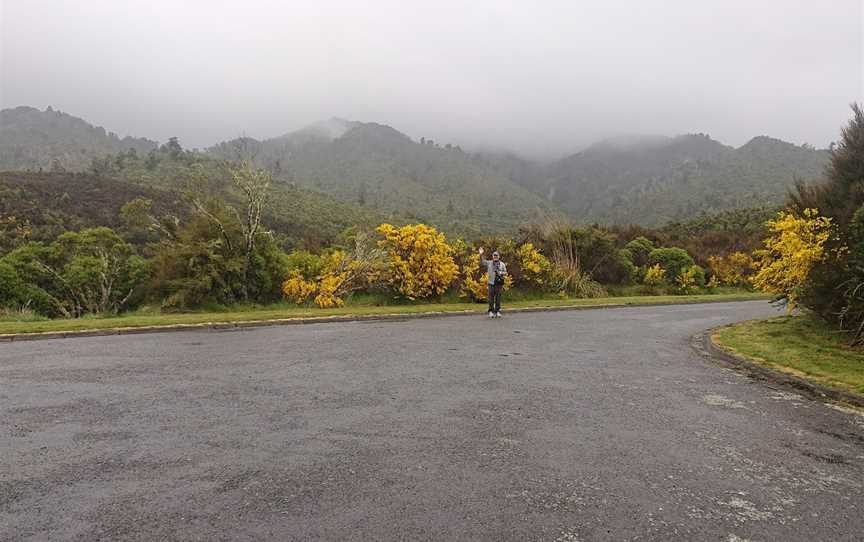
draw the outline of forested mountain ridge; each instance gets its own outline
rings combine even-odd
[[[820,178],[829,158],[828,152],[763,136],[757,137],[737,149],[720,143],[702,133],[668,138],[660,136],[632,139],[613,139],[596,144],[581,152],[565,158],[550,166],[543,181],[535,189],[544,191],[548,198],[560,206],[579,222],[636,223],[655,226],[671,221],[687,219],[701,213],[761,205],[780,205],[796,179],[811,182]]]
[[[322,217],[337,215],[390,217],[395,221],[422,221],[463,236],[513,231],[523,224],[551,214],[565,215],[577,223],[637,223],[650,227],[734,208],[780,205],[796,179],[812,182],[820,178],[830,153],[764,136],[756,137],[739,148],[729,147],[703,134],[676,136],[623,136],[602,141],[572,155],[547,163],[528,160],[511,153],[469,153],[455,146],[421,138],[418,142],[388,125],[333,118],[278,137],[261,140],[241,138],[217,144],[202,152],[184,151],[175,139],[160,147],[151,140],[118,137],[69,114],[23,107],[0,111],[0,170],[47,170],[90,171],[107,177],[125,171],[120,177],[141,184],[173,189],[186,172],[177,160],[155,165],[165,153],[210,160],[250,158],[271,171],[278,184],[288,190],[304,190],[304,202],[316,191],[330,198],[316,198],[316,207]],[[323,212],[328,205],[334,212]]]
[[[335,196],[345,201],[386,213],[398,213],[406,218],[434,224],[446,230],[471,235],[515,230],[518,225],[554,211],[554,204],[515,182],[484,161],[449,143],[443,146],[424,140],[417,142],[388,125],[333,119],[277,138],[259,141],[246,138],[222,143],[207,150],[210,155],[228,159],[250,153],[259,164],[271,170],[275,177]]]
[[[132,151],[139,154],[144,154],[157,147],[157,142],[143,138],[121,137],[91,124],[80,118],[49,108],[43,111],[30,107],[23,106],[0,110],[0,170],[55,170],[84,171],[90,164],[92,159],[107,155]]]

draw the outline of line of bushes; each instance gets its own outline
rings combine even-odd
[[[52,317],[76,318],[89,314],[115,314],[145,303],[158,303],[163,311],[184,311],[208,305],[230,305],[240,302],[264,304],[286,299],[299,304],[326,307],[341,306],[352,293],[361,292],[408,300],[432,300],[457,295],[468,301],[484,301],[487,293],[477,254],[478,246],[499,250],[510,271],[504,288],[575,297],[599,297],[607,294],[604,285],[634,285],[640,294],[692,293],[719,285],[746,286],[753,271],[750,257],[742,253],[712,256],[707,273],[684,248],[660,246],[644,235],[629,237],[600,226],[575,226],[555,221],[523,228],[515,238],[492,237],[449,240],[432,226],[421,224],[394,225],[382,224],[370,232],[347,230],[335,245],[319,251],[295,250],[286,253],[277,236],[262,223],[272,180],[267,172],[243,163],[227,167],[235,193],[230,202],[209,187],[215,185],[204,170],[190,180],[183,199],[190,212],[182,217],[155,214],[151,201],[137,198],[121,208],[122,232],[100,227],[65,233],[50,241],[30,241],[28,225],[8,215],[0,219],[0,308]]]
[[[541,235],[528,231],[521,240],[488,238],[469,243],[460,239],[450,242],[432,226],[415,224],[398,227],[383,223],[374,233],[354,233],[346,236],[345,245],[314,253],[302,249],[284,253],[266,231],[259,232],[246,260],[243,228],[236,216],[215,204],[183,223],[160,221],[163,237],[143,250],[147,258],[112,230],[104,227],[64,233],[51,243],[25,242],[0,257],[0,307],[31,310],[43,316],[75,318],[88,314],[115,314],[144,303],[158,302],[165,311],[189,310],[204,305],[230,305],[238,302],[271,303],[283,297],[298,304],[326,308],[340,306],[355,291],[406,299],[435,299],[455,291],[466,301],[485,301],[486,289],[476,250],[480,246],[496,247],[509,266],[505,288],[578,297],[599,297],[607,294],[604,286],[594,279],[595,273],[609,284],[635,284],[643,294],[692,293],[705,285],[705,273],[681,248],[655,248],[646,238],[635,239],[619,249],[610,236],[594,228],[576,228],[561,225]]]

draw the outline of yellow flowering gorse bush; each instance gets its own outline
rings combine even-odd
[[[800,217],[788,212],[780,212],[777,219],[767,222],[770,235],[765,241],[765,248],[756,252],[758,270],[753,279],[754,286],[763,291],[783,296],[788,300],[790,310],[794,308],[811,269],[826,258],[826,243],[834,233],[831,218],[820,216],[817,209],[805,209]]]
[[[660,286],[665,282],[666,276],[666,271],[658,264],[651,266],[646,269],[645,276],[643,281],[646,286]]]
[[[407,225],[400,228],[384,223],[375,230],[384,237],[379,242],[379,246],[385,251],[387,259],[388,281],[394,289],[404,296],[410,299],[426,298],[444,293],[457,276],[459,270],[454,260],[451,247],[446,243],[445,236],[433,227],[422,224]]]
[[[696,277],[697,275],[697,268],[693,265],[682,270],[680,274],[675,278],[676,285],[679,291],[686,294],[696,291],[698,284]]]
[[[552,266],[548,259],[539,252],[532,243],[527,242],[517,248],[516,253],[522,273],[522,280],[527,286],[542,287],[548,284],[552,270]]]
[[[294,272],[283,282],[282,291],[285,297],[300,305],[306,304],[311,298],[319,308],[341,307],[344,303],[342,297],[351,290],[344,288],[353,274],[351,269],[356,269],[357,262],[352,262],[343,251],[335,251],[325,257],[322,274],[311,280],[307,280],[298,272]]]
[[[743,252],[734,252],[725,257],[717,256],[708,256],[708,262],[710,269],[713,274],[712,279],[714,286],[720,285],[733,286],[745,286],[749,285],[754,266],[753,260],[751,256]]]
[[[345,282],[347,277],[347,273],[343,272],[342,273],[328,274],[324,275],[320,280],[318,284],[317,293],[314,300],[315,304],[321,308],[331,308],[343,306],[344,302],[340,295],[340,288]]]
[[[295,271],[289,275],[282,285],[282,291],[284,296],[288,299],[300,305],[305,304],[308,300],[317,290],[317,284],[312,281],[307,281],[300,273]]]
[[[321,274],[309,280],[298,271],[293,272],[283,283],[282,292],[286,298],[300,305],[307,304],[311,298],[319,308],[331,308],[344,306],[344,297],[352,292],[375,284],[380,279],[380,251],[366,249],[361,239],[352,253],[348,253],[342,250],[335,250],[323,256]]]
[[[460,297],[465,297],[474,301],[488,301],[488,284],[485,272],[478,272],[467,265],[463,272],[463,279],[459,293]],[[505,292],[513,286],[513,280],[511,275],[507,273],[502,287]],[[480,268],[476,264],[473,268]]]

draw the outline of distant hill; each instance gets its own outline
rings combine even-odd
[[[580,222],[635,223],[652,226],[693,217],[700,213],[763,205],[772,206],[780,205],[796,179],[812,181],[820,177],[829,158],[829,152],[761,136],[736,149],[722,144],[704,134],[669,137],[660,136],[619,138],[601,142],[551,165],[545,173],[545,178],[533,187]]]
[[[175,189],[182,180],[188,160],[253,158],[256,162],[272,171],[281,191],[310,206],[283,209],[302,217],[294,226],[326,228],[325,238],[351,219],[369,221],[374,217],[400,222],[421,221],[436,225],[448,233],[467,236],[511,232],[523,224],[551,214],[567,215],[577,223],[632,223],[655,226],[730,209],[780,205],[796,179],[812,181],[821,177],[829,152],[761,136],[736,149],[701,134],[676,136],[625,136],[602,141],[580,152],[547,164],[526,160],[514,154],[465,152],[457,146],[424,140],[416,141],[388,125],[333,118],[272,139],[239,138],[216,145],[199,154],[182,150],[175,140],[161,146],[147,139],[116,136],[81,119],[58,111],[20,107],[0,111],[0,170],[89,171],[153,187]],[[167,152],[185,158],[159,163]]]
[[[158,146],[156,142],[144,138],[120,137],[100,127],[94,126],[80,118],[49,108],[43,111],[30,107],[18,107],[0,110],[0,170],[58,170],[81,171],[87,168],[92,158],[132,151],[143,155]]]
[[[0,213],[29,220],[39,238],[49,239],[64,231],[99,225],[119,227],[119,211],[123,204],[137,197],[143,197],[154,201],[154,211],[181,215],[189,210],[181,194],[194,166],[204,166],[215,172],[220,167],[215,160],[202,154],[183,150],[175,142],[160,146],[156,142],[139,138],[120,138],[79,118],[49,109],[42,111],[27,106],[0,111]],[[346,229],[356,226],[370,227],[391,217],[291,183],[277,183],[272,190],[266,223],[290,246],[316,246],[333,242]],[[216,174],[216,190],[229,200],[235,197],[225,174]]]
[[[512,180],[486,161],[450,145],[441,146],[432,142],[416,142],[404,134],[386,125],[332,119],[283,136],[262,141],[243,139],[226,142],[208,149],[209,155],[230,159],[245,154],[250,155],[285,181],[333,195],[345,201],[384,213],[396,213],[408,220],[417,220],[437,225],[446,231],[469,235],[511,231],[545,213],[554,212],[554,205]]]

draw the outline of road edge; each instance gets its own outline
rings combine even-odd
[[[71,338],[155,333],[210,330],[219,331],[261,327],[341,322],[398,320],[475,315],[483,315],[485,310],[478,309],[467,309],[460,311],[435,311],[412,313],[387,313],[367,315],[345,315],[301,317],[240,321],[219,321],[188,324],[170,324],[150,326],[125,327],[67,331],[0,334],[0,343]],[[649,306],[664,306],[721,303],[735,303],[761,301],[757,299],[731,300],[716,300],[706,299],[695,301],[664,301],[640,303],[607,303],[595,305],[569,305],[549,307],[532,307],[514,308],[506,310],[506,314],[519,313],[572,311]]]
[[[757,381],[766,382],[793,389],[811,399],[823,402],[838,402],[853,406],[860,409],[864,409],[864,396],[825,386],[800,377],[767,367],[740,354],[728,350],[716,342],[714,337],[720,330],[734,324],[726,324],[696,334],[691,341],[691,346],[703,357],[738,371]]]

